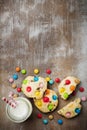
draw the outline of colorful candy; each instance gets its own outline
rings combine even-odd
[[[86,96],[84,96],[80,99],[85,102],[86,100],[87,102],[87,100]]]
[[[55,95],[53,95],[52,98],[53,100],[57,100],[59,98]]]
[[[38,76],[34,76],[34,80],[35,82],[39,80],[39,77]]]
[[[79,108],[76,108],[75,111],[78,115],[81,111]]]
[[[13,78],[9,78],[9,82],[12,83],[14,82],[14,79]]]
[[[17,67],[15,68],[16,72],[20,72],[21,68],[19,67]]]
[[[31,91],[31,87],[29,85],[26,89],[27,92],[30,92]]]
[[[63,120],[61,119],[59,119],[58,122],[58,124],[62,125],[63,124]]]
[[[67,79],[65,82],[65,85],[69,85],[71,82],[71,81]]]
[[[49,69],[47,69],[46,72],[47,74],[51,74],[51,70]]]
[[[56,78],[55,81],[56,83],[60,83],[60,78]]]
[[[42,114],[40,113],[38,113],[37,116],[38,118],[42,118]]]
[[[16,84],[12,84],[12,88],[15,88],[13,89],[17,88],[17,85]]]
[[[21,92],[21,88],[19,87],[17,87],[17,92]]]
[[[51,121],[54,117],[53,115],[49,115],[48,117]]]
[[[84,92],[84,88],[82,87],[80,87],[79,90],[80,92]]]
[[[34,73],[37,74],[40,72],[39,69],[34,69]]]
[[[49,98],[47,97],[43,97],[43,101],[45,102],[49,102]]]
[[[45,78],[48,83],[50,81],[50,77],[47,77]]]
[[[17,74],[13,74],[13,79],[16,80],[18,79],[18,75]]]
[[[49,84],[52,85],[54,84],[54,82],[51,78],[51,80],[49,80]]]
[[[43,119],[43,124],[46,124],[44,125],[48,124],[48,120],[47,119]]]
[[[63,96],[66,100],[69,96],[68,93],[64,93]]]
[[[24,76],[27,72],[25,69],[22,69],[21,72]]]

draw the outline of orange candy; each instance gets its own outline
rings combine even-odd
[[[47,95],[51,92],[50,91],[48,88],[45,92],[46,96]]]
[[[20,67],[16,67],[16,70],[15,68],[16,72],[20,72],[21,68]]]
[[[75,90],[75,86],[73,85],[71,85],[70,88],[71,91],[74,91]]]

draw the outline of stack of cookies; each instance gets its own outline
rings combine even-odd
[[[33,98],[35,106],[42,112],[45,113],[51,112],[55,110],[57,108],[58,104],[58,96],[55,91],[52,90],[47,88],[47,82],[45,78],[37,76],[29,76],[25,78],[22,83],[22,90],[25,95],[29,98]],[[80,82],[81,81],[77,78],[72,76],[69,76],[67,77],[61,81],[61,82],[58,86],[58,92],[60,96],[63,100],[67,100],[71,94],[72,94],[74,90],[75,92],[76,87]],[[76,98],[76,99],[65,106],[59,110],[58,109],[58,114],[59,114],[67,118],[71,118],[79,114],[81,110],[80,98]]]

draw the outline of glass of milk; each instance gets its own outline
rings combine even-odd
[[[6,109],[6,113],[8,118],[12,121],[16,123],[20,123],[23,122],[29,118],[32,112],[32,106],[31,102],[27,99],[23,97],[19,97],[15,99],[17,103],[16,107],[14,108],[7,104]]]

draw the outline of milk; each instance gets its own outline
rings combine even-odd
[[[17,104],[15,108],[11,107],[12,106],[7,105],[6,110],[7,115],[10,120],[17,123],[23,122],[31,115],[32,111],[32,106],[29,100],[25,98],[21,97],[17,98],[16,99]]]

